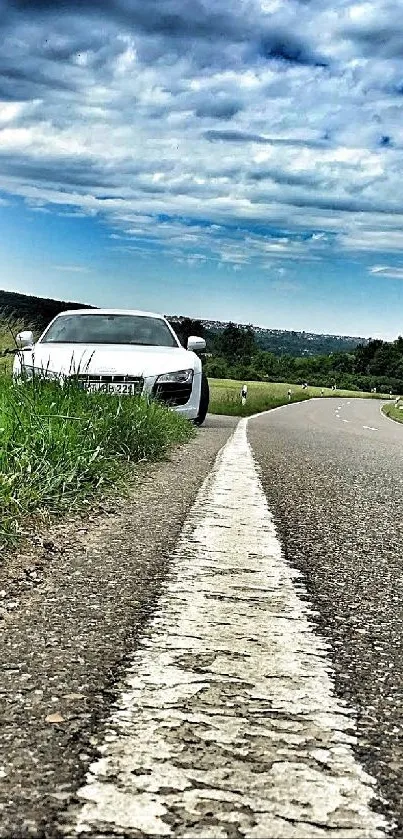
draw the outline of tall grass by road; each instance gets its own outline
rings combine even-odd
[[[0,378],[4,375],[10,375],[12,370],[13,360],[15,345],[15,338],[18,332],[26,328],[32,328],[29,326],[24,326],[23,321],[12,318],[5,318],[0,315]],[[11,354],[3,355],[4,351],[9,351],[12,350]]]
[[[149,403],[143,398],[119,398],[115,396],[82,392],[73,380],[62,388],[57,382],[45,382],[38,379],[22,385],[14,384],[9,377],[1,376],[0,381],[0,545],[17,536],[27,519],[38,513],[56,513],[77,508],[101,488],[119,484],[127,474],[124,465],[163,458],[173,445],[186,441],[194,432],[191,424],[178,415],[155,402]]]
[[[247,416],[287,404],[291,402],[297,402],[316,397],[322,396],[340,398],[346,397],[353,398],[378,398],[389,399],[389,395],[375,394],[359,391],[333,390],[329,388],[311,387],[304,389],[299,385],[284,383],[256,382],[247,382],[248,390],[246,404],[242,407],[240,393],[243,382],[234,380],[216,379],[209,379],[210,391],[210,404],[209,409],[210,413],[237,416]],[[288,390],[291,390],[291,400],[288,396]]]

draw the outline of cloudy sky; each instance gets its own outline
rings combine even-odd
[[[284,328],[392,338],[403,331],[403,3],[393,0],[165,0],[0,0],[0,288],[108,306],[135,307]]]

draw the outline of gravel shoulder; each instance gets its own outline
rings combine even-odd
[[[0,685],[0,787],[1,837],[20,836],[53,837],[58,835],[56,823],[59,812],[71,803],[102,738],[102,723],[119,688],[119,678],[128,656],[135,648],[139,632],[153,611],[164,584],[169,558],[196,493],[236,423],[231,418],[211,418],[192,442],[174,452],[170,461],[148,467],[126,500],[114,501],[85,521],[77,518],[52,526],[45,539],[39,539],[9,559],[2,569],[2,631],[0,641],[1,680]]]

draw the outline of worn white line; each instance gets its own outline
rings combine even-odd
[[[368,425],[362,425],[363,429],[374,431],[377,431],[378,429],[374,427],[366,426]]]
[[[343,418],[342,421],[342,422],[347,423],[351,422],[348,420]]]
[[[101,834],[134,836],[212,837],[216,839],[240,834],[247,839],[329,837],[344,839],[374,839],[385,835],[388,824],[370,808],[376,784],[354,758],[355,712],[335,696],[327,644],[313,629],[311,612],[301,577],[284,559],[247,437],[247,420],[241,420],[198,494],[172,557],[171,574],[155,615],[149,623],[126,676],[124,689],[111,716],[99,759],[91,766],[86,785],[78,792],[82,805],[70,811],[66,835]]]
[[[386,402],[386,401],[380,405],[379,412],[380,416],[390,425],[391,422],[393,422],[395,426],[399,427],[399,424],[397,423],[389,417],[382,411],[382,407],[386,405],[391,403],[390,401]],[[400,410],[402,410],[402,407],[400,407]]]

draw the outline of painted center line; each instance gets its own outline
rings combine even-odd
[[[363,425],[363,429],[365,429],[373,431],[377,431],[378,429],[374,427],[366,426],[368,425]]]
[[[71,809],[63,829],[66,835],[112,835],[219,839],[240,834],[248,839],[275,838],[340,837],[344,839],[373,839],[386,836],[387,822],[370,808],[376,784],[355,759],[355,712],[335,696],[327,643],[312,630],[312,616],[302,578],[284,559],[247,437],[247,420],[241,420],[199,493],[171,559],[171,572],[155,614],[148,624],[125,678],[124,687],[108,724],[100,758],[91,766],[85,786],[78,792],[82,805]]]

